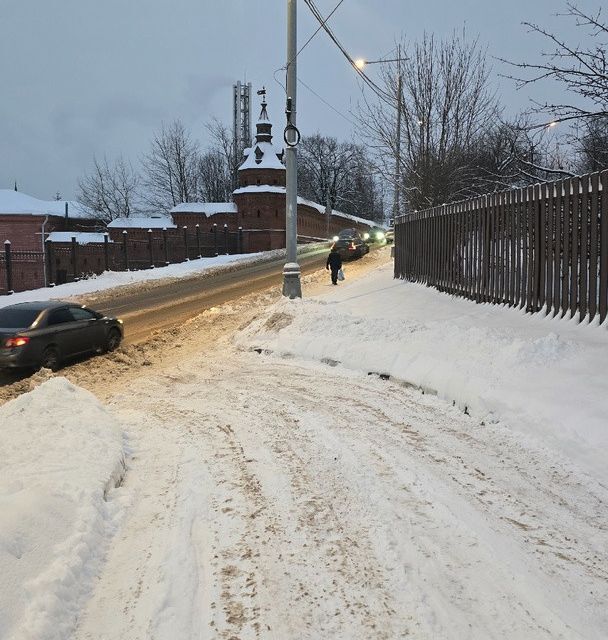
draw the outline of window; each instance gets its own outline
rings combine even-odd
[[[96,319],[96,315],[90,310],[76,307],[72,307],[68,310],[75,321],[88,320]]]
[[[261,213],[260,210],[257,210],[257,217],[259,218],[261,217]]]
[[[40,313],[40,310],[33,309],[11,308],[0,309],[0,327],[14,329],[18,329],[30,327],[34,322]]]
[[[67,306],[57,309],[53,310],[49,315],[48,321],[47,325],[51,326],[66,323],[75,321]]]

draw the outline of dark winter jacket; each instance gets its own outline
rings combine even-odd
[[[342,268],[342,261],[341,257],[338,252],[332,251],[329,255],[327,259],[326,268],[331,268],[332,271],[337,271]]]

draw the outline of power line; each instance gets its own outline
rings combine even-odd
[[[307,89],[313,94],[327,106],[348,122],[353,126],[357,126],[357,123],[347,117],[340,111],[332,105],[314,90],[302,80],[298,77],[298,81]]]
[[[338,3],[326,18],[322,21],[320,25],[309,38],[299,50],[293,59],[296,60],[300,54],[324,26],[329,20],[345,0],[340,0]],[[277,83],[282,87],[284,92],[286,92],[286,87],[277,80],[276,75],[279,71],[286,71],[288,66],[294,60],[289,60],[286,65],[275,70],[274,74],[274,78]]]
[[[387,93],[359,68],[353,59],[332,31],[316,6],[313,0],[304,0],[309,9],[320,24],[319,28],[323,28],[327,34],[348,61],[349,63],[367,86],[382,100],[392,105],[394,101],[394,97]]]
[[[311,41],[324,26],[329,20],[345,0],[340,0],[333,10],[330,13],[323,21],[320,25],[316,30],[299,50],[296,55],[296,59],[303,50]]]

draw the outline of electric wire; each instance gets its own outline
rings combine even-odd
[[[318,27],[323,29],[338,48],[365,84],[382,100],[392,105],[394,102],[395,98],[384,90],[376,83],[361,69],[357,65],[352,57],[341,43],[327,24],[322,15],[316,6],[313,0],[303,0],[313,15],[321,25]]]
[[[340,111],[326,100],[300,78],[298,78],[298,82],[303,85],[303,86],[320,100],[327,106],[352,125],[357,126],[355,122],[346,116]]]
[[[325,23],[327,23],[344,1],[345,0],[340,0],[334,8],[323,21],[320,25],[299,50],[296,54],[296,59],[304,49],[319,32],[323,28]]]

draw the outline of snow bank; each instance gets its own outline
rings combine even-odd
[[[90,393],[71,384],[65,378],[53,378],[28,393],[0,407],[0,636],[4,640],[67,638],[74,626],[76,615],[89,591],[109,535],[121,510],[117,501],[106,501],[108,491],[120,481],[124,468],[122,431],[116,421]]]
[[[285,255],[286,249],[276,249],[270,251],[246,254],[223,255],[210,258],[202,258],[169,265],[165,267],[135,271],[121,272],[115,272],[109,271],[78,282],[68,283],[49,288],[43,288],[21,292],[8,296],[0,296],[0,308],[21,302],[63,299],[140,283],[203,275],[214,275],[224,270],[232,270],[252,264],[273,260]],[[303,254],[317,249],[321,246],[326,247],[328,243],[310,243],[298,246],[298,254]]]
[[[331,288],[327,294],[299,301],[281,301],[244,331],[236,341],[246,348],[260,348],[346,366],[366,373],[380,373],[435,393],[484,421],[502,422],[560,453],[587,473],[604,482],[608,482],[605,453],[608,449],[608,377],[605,373],[608,356],[608,332],[602,327],[584,325],[488,304],[478,305],[470,301],[451,297],[424,286],[393,279],[390,264],[357,281]]]

